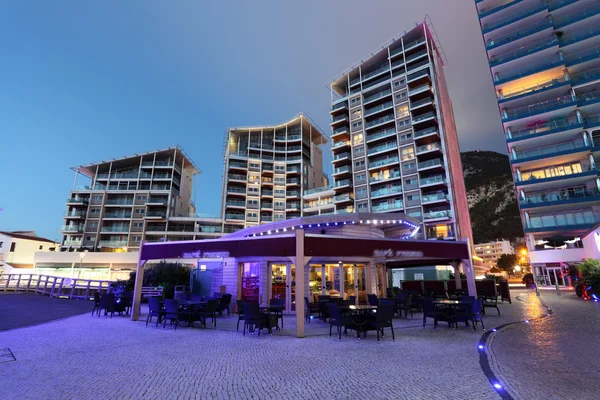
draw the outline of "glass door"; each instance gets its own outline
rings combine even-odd
[[[257,261],[252,263],[240,263],[241,285],[241,299],[245,301],[258,302],[259,300],[259,271],[260,265]]]
[[[286,311],[291,312],[295,312],[296,308],[295,309],[296,301],[296,269],[294,264],[289,264],[288,274],[287,291],[288,291],[287,295],[290,300],[286,305]]]
[[[271,299],[280,299],[286,302],[287,294],[287,264],[271,264]]]

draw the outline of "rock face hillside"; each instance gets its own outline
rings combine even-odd
[[[461,153],[461,157],[475,244],[503,238],[513,241],[524,236],[520,219],[508,157],[502,154],[490,151],[471,151]]]

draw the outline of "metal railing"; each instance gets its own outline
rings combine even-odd
[[[488,32],[492,31],[498,28],[512,23],[520,20],[529,16],[547,9],[547,4],[544,0],[542,3],[538,3],[526,9],[522,10],[518,13],[512,13],[502,18],[495,20],[494,23],[484,23],[482,27],[482,31],[484,34]]]
[[[372,207],[372,210],[377,212],[378,211],[395,210],[402,209],[403,207],[403,202],[401,201],[396,201],[392,203],[384,203],[376,205]]]
[[[591,147],[587,145],[582,141],[576,141],[574,142],[567,142],[559,144],[537,148],[523,151],[515,153],[514,160],[521,160],[529,158],[536,157],[549,156],[573,150],[581,150]]]
[[[390,128],[392,129],[387,129],[371,134],[367,135],[366,140],[367,142],[380,138],[388,136],[391,136],[396,134],[396,129],[394,128]]]
[[[494,66],[503,63],[514,60],[519,58],[542,50],[549,47],[559,44],[559,40],[555,37],[551,38],[542,40],[536,42],[532,45],[503,53],[492,57],[489,62],[490,66]]]
[[[445,193],[433,193],[435,194],[430,194],[421,196],[421,199],[422,203],[433,202],[433,201],[444,200],[449,200],[449,195]]]
[[[398,163],[400,158],[396,157],[386,157],[386,158],[378,160],[373,161],[368,163],[368,168],[383,166],[390,164]]]
[[[436,176],[425,178],[420,179],[420,184],[421,186],[426,185],[438,183],[445,183],[446,181],[445,177],[442,175],[436,175]]]
[[[0,274],[0,291],[9,292],[30,292],[43,295],[47,295],[52,298],[60,298],[77,299],[94,300],[94,293],[106,292],[112,282],[103,280],[93,280],[42,275],[32,274]]]
[[[581,123],[575,119],[566,119],[555,120],[550,122],[539,124],[535,126],[527,128],[522,129],[511,133],[509,138],[513,138],[513,139],[544,133],[569,129],[579,126]]]
[[[596,198],[600,196],[600,191],[597,189],[573,188],[568,188],[552,191],[539,193],[518,199],[521,205],[540,204],[586,198]]]
[[[534,26],[516,30],[495,40],[489,40],[486,47],[489,49],[500,46],[525,37],[542,30],[548,28],[552,26],[552,21],[548,19],[544,19],[544,21],[535,25]]]
[[[365,97],[363,101],[363,104],[365,104],[371,101],[376,100],[380,98],[384,97],[391,94],[392,92],[392,90],[391,89],[387,89],[382,91],[381,91],[368,97]]]
[[[384,103],[368,109],[365,109],[365,113],[364,116],[366,117],[380,111],[384,110],[388,108],[393,107],[393,101],[389,101]]]
[[[398,170],[394,170],[392,171],[391,171],[387,174],[382,173],[374,176],[371,176],[369,179],[370,182],[373,182],[384,181],[400,177],[400,171]]]
[[[503,117],[504,120],[516,118],[538,114],[554,110],[573,105],[577,104],[577,98],[574,98],[570,95],[566,95],[561,97],[543,102],[531,105],[526,106],[511,110],[504,110],[505,114]]]
[[[582,225],[590,225],[600,220],[600,214],[597,214],[592,211],[576,211],[572,212],[569,212],[553,214],[535,215],[531,215],[529,220],[525,224],[527,228],[533,229],[540,228],[549,228],[565,226]]]
[[[385,123],[390,121],[394,121],[394,115],[392,114],[390,114],[388,115],[366,123],[365,128],[368,128]]]
[[[597,4],[586,8],[582,10],[581,9],[574,12],[566,15],[562,17],[556,17],[554,20],[554,24],[556,28],[559,28],[579,21],[595,15],[600,13],[600,4]]]

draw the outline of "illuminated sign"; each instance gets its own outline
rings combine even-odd
[[[192,252],[186,252],[182,254],[182,258],[225,258],[230,257],[230,253],[226,251],[196,251]]]
[[[395,251],[391,249],[378,249],[373,251],[373,257],[383,257],[387,258],[398,257],[423,257],[423,251],[411,251],[397,250]]]

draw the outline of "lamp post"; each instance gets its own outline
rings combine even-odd
[[[79,253],[80,259],[80,268],[78,272],[78,279],[79,277],[81,272],[82,266],[82,262],[84,257],[85,257],[87,253],[85,252],[81,252]]]

